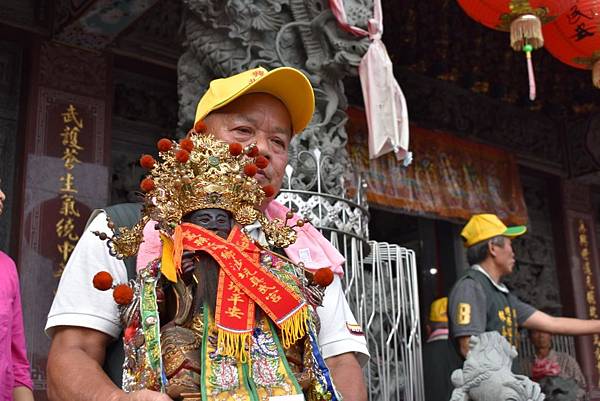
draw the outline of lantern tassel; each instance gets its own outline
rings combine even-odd
[[[511,47],[516,51],[521,50],[525,44],[530,44],[535,49],[543,47],[544,41],[542,31],[542,24],[540,20],[537,16],[529,14],[524,14],[512,21],[510,27],[510,35]]]
[[[593,83],[595,87],[600,89],[600,60],[596,60],[593,64],[592,71],[592,75]]]
[[[525,51],[526,55],[528,75],[529,89],[529,100],[534,101],[536,97],[536,85],[533,66],[532,62],[532,58],[531,51]]]

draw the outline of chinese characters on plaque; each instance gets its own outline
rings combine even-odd
[[[582,268],[585,280],[586,302],[588,306],[589,319],[598,319],[598,314],[596,301],[594,279],[591,264],[591,254],[588,233],[588,229],[584,221],[580,219],[577,222],[577,229],[578,249],[582,264]],[[594,352],[596,359],[596,368],[599,373],[600,371],[600,335],[594,334],[593,336]],[[598,384],[600,387],[600,382]]]
[[[61,142],[63,151],[62,158],[65,171],[59,178],[60,188],[59,190],[61,202],[59,213],[58,220],[55,226],[57,239],[57,249],[60,261],[55,276],[60,277],[63,271],[67,261],[77,242],[79,237],[75,230],[75,223],[76,219],[81,217],[77,205],[75,196],[78,192],[75,184],[73,172],[81,162],[78,157],[83,148],[79,143],[79,136],[84,127],[84,121],[78,114],[76,108],[70,103],[65,112],[61,113],[64,126],[63,130],[60,134]]]

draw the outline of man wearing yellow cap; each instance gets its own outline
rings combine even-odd
[[[107,349],[115,338],[120,338],[122,330],[114,302],[109,294],[91,289],[91,279],[98,271],[106,270],[119,282],[127,282],[128,276],[123,262],[111,257],[106,247],[93,235],[91,231],[110,232],[104,213],[100,213],[88,225],[66,266],[49,315],[46,330],[53,339],[48,361],[48,392],[51,400],[92,400],[169,401],[169,397],[165,394],[144,390],[125,393],[114,385],[102,369]],[[311,120],[314,109],[314,95],[308,79],[298,70],[284,67],[269,71],[259,67],[228,78],[214,80],[198,104],[194,128],[195,132],[207,132],[228,143],[238,143],[245,147],[254,143],[269,163],[257,171],[255,177],[268,196],[262,207],[269,218],[280,217],[281,209],[273,199],[281,187],[288,158],[288,147],[293,135],[303,130]],[[321,324],[318,340],[335,385],[345,400],[366,400],[366,391],[361,366],[369,358],[363,333],[348,329],[357,325],[344,298],[338,274],[334,281],[326,290],[322,308],[318,308]],[[326,266],[339,274],[343,260],[332,256],[332,252],[319,251],[328,246],[324,238],[313,236],[311,242],[304,240],[302,251],[307,265]],[[295,396],[274,399],[282,401],[302,399]],[[255,234],[260,239],[261,232]]]
[[[452,371],[461,364],[459,358],[452,346],[448,341],[448,319],[447,315],[448,297],[437,298],[431,305],[429,317],[426,327],[428,336],[422,351],[425,388],[425,401],[449,401],[454,387],[450,379]],[[429,385],[434,382],[436,385]]]
[[[511,240],[526,233],[526,226],[507,227],[495,214],[479,214],[471,217],[461,232],[467,252],[467,258],[471,268],[455,284],[449,296],[448,312],[450,323],[450,335],[462,356],[466,357],[469,349],[468,345],[470,336],[489,331],[498,331],[512,344],[517,345],[519,326],[563,335],[578,335],[600,333],[600,321],[558,317],[552,317],[519,300],[501,281],[502,277],[512,273],[515,263],[515,256],[512,248]]]

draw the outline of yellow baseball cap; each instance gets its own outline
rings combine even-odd
[[[526,226],[519,226],[507,227],[495,214],[478,214],[472,216],[461,232],[461,235],[464,240],[465,247],[469,247],[485,240],[498,236],[504,236],[510,238],[514,238],[524,234],[527,230]]]
[[[269,71],[262,67],[258,67],[232,76],[211,81],[209,88],[198,103],[195,118],[195,123],[204,118],[211,112],[224,106],[243,95],[253,93],[267,93],[282,101],[288,110],[291,118],[293,133],[298,133],[306,127],[312,118],[314,112],[315,102],[313,89],[308,79],[303,73],[296,69],[288,67],[282,67]]]
[[[443,297],[437,299],[433,301],[430,307],[430,311],[429,320],[431,322],[448,322],[447,313],[448,301],[448,297]]]

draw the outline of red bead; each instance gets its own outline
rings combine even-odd
[[[324,287],[328,286],[332,282],[334,278],[334,274],[332,270],[329,268],[321,268],[316,271],[313,277],[313,282],[320,286]]]
[[[237,156],[241,154],[243,150],[243,146],[239,143],[235,142],[229,144],[229,151],[232,156]]]
[[[159,140],[157,144],[157,147],[159,151],[164,152],[168,151],[172,148],[173,144],[173,142],[169,139],[167,138],[163,138]]]
[[[253,164],[249,164],[244,167],[244,174],[250,177],[251,177],[255,176],[258,170],[257,166]]]
[[[192,140],[187,138],[186,139],[182,139],[180,142],[180,146],[182,150],[183,149],[189,152],[190,152],[194,149],[194,145]]]
[[[176,160],[180,162],[181,163],[186,163],[189,159],[190,155],[188,151],[184,149],[178,150],[175,156]]]
[[[94,276],[93,280],[93,284],[96,289],[103,291],[105,291],[111,288],[113,283],[113,279],[110,273],[106,271],[100,271]]]
[[[270,198],[275,195],[275,188],[271,185],[267,185],[263,187],[262,188],[263,192],[264,192],[266,197],[269,198]]]
[[[247,156],[251,157],[255,157],[258,156],[259,152],[258,147],[256,146],[251,146],[247,153]]]
[[[116,303],[120,305],[127,305],[131,303],[133,299],[134,294],[132,288],[125,284],[120,284],[115,287],[113,293],[113,297]]]
[[[265,168],[269,165],[269,161],[265,156],[259,155],[255,160],[255,162],[256,166],[260,169],[264,169]]]
[[[155,160],[151,155],[145,154],[140,158],[140,164],[144,169],[148,169],[148,170],[153,168],[156,161]]]
[[[150,178],[146,178],[142,180],[140,184],[140,188],[145,192],[149,192],[152,191],[155,187],[154,181]]]
[[[198,133],[202,133],[206,131],[207,129],[207,127],[203,120],[198,120],[194,125],[194,130]]]

